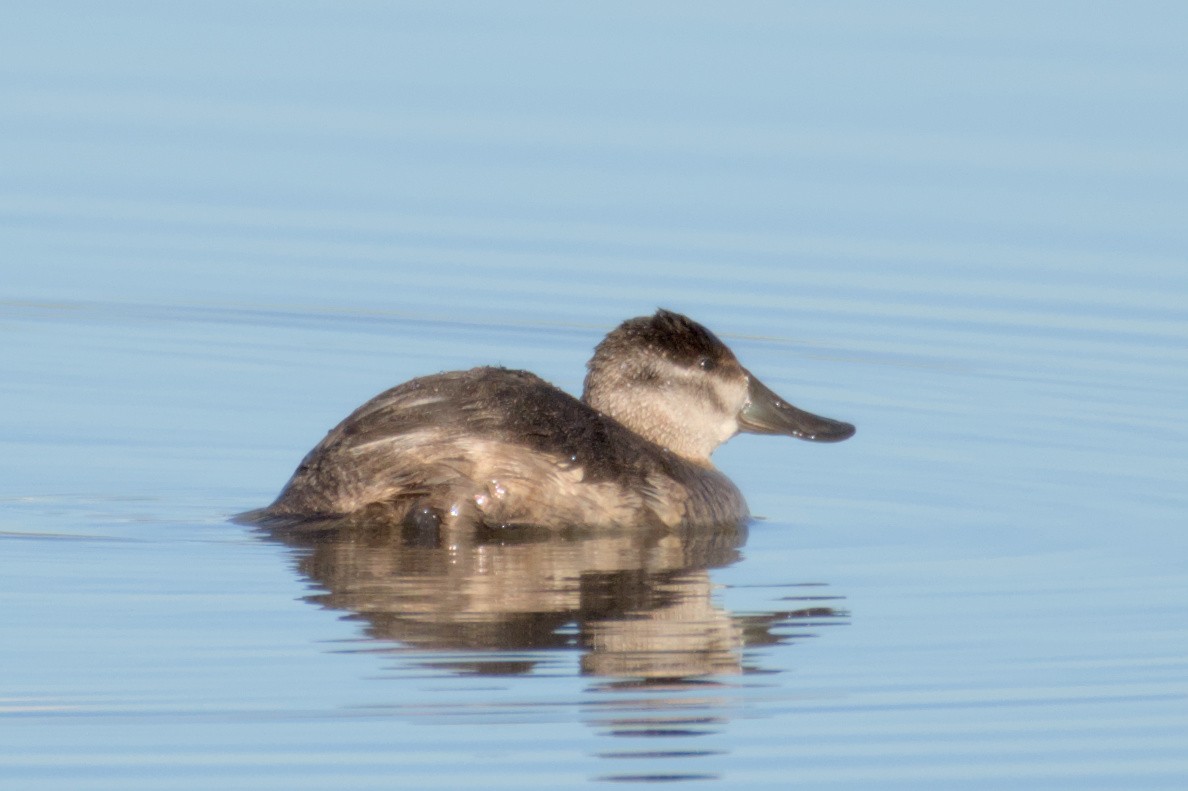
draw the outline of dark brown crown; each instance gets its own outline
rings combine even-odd
[[[733,354],[721,340],[705,327],[683,315],[664,309],[658,309],[654,315],[634,318],[624,322],[607,336],[597,349],[595,357],[614,355],[622,350],[646,348],[678,364],[691,366],[705,360],[719,363],[733,358]]]

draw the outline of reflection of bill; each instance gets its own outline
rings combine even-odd
[[[806,616],[808,611],[734,615],[715,602],[709,570],[736,562],[746,529],[569,532],[565,535],[519,529],[443,536],[415,525],[356,520],[272,531],[275,538],[300,549],[299,569],[323,590],[308,597],[323,606],[356,614],[366,621],[369,638],[398,642],[402,652],[425,652],[418,662],[442,669],[487,675],[529,672],[546,658],[540,651],[580,650],[582,673],[599,676],[668,679],[743,673],[743,647],[781,641],[772,630]],[[845,616],[838,611],[815,608],[810,615],[818,623]]]

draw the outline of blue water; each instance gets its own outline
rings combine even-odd
[[[0,713],[0,786],[24,789],[564,788],[661,782],[730,788],[1180,789],[1188,785],[1188,436],[1183,414],[1188,382],[1188,57],[1181,43],[1188,13],[1177,4],[648,4],[219,3],[192,5],[26,3],[0,25]],[[304,452],[359,402],[409,377],[490,362],[529,369],[576,393],[592,346],[617,322],[662,306],[685,312],[717,331],[767,384],[803,408],[858,424],[857,437],[834,447],[742,435],[715,454],[759,517],[746,534],[650,543],[636,533],[411,548],[387,534],[284,541],[227,519],[272,500]]]

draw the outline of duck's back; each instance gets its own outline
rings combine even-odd
[[[378,395],[351,414],[306,456],[268,513],[277,516],[313,516],[350,513],[378,504],[404,511],[427,508],[442,518],[490,524],[570,525],[716,523],[739,522],[748,516],[741,495],[723,474],[676,457],[531,373],[497,368],[479,368],[415,379]]]

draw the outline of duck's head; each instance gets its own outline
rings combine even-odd
[[[813,441],[832,442],[847,439],[856,432],[853,425],[808,413],[787,403],[744,368],[726,345],[705,327],[679,314],[661,309],[651,316],[626,320],[599,344],[589,364],[582,400],[598,411],[613,418],[644,437],[695,463],[710,467],[709,455],[721,444],[738,433],[782,434]]]

